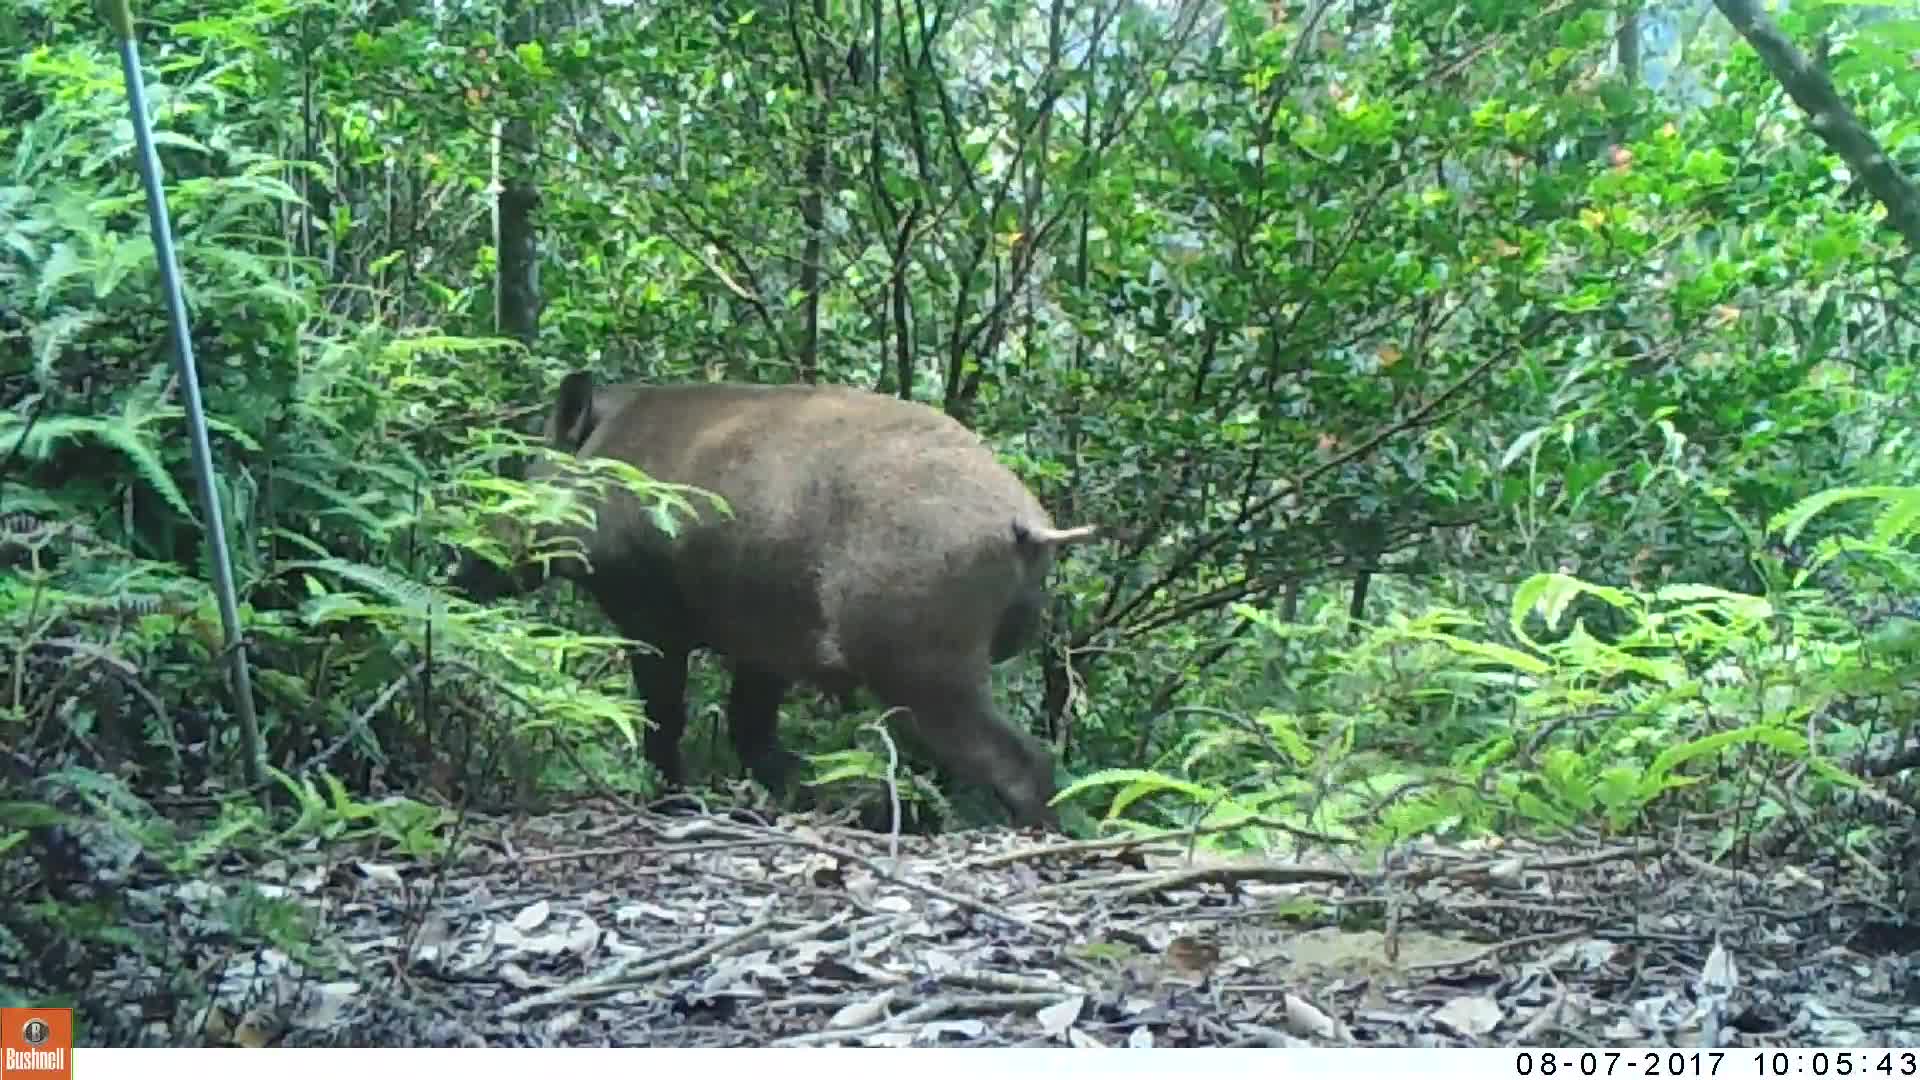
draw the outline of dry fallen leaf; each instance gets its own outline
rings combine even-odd
[[[361,997],[362,989],[359,983],[352,981],[336,981],[323,984],[316,988],[309,1008],[293,1018],[294,1026],[309,1029],[325,1029],[337,1023],[347,1003]]]
[[[682,919],[681,913],[672,909],[658,905],[635,901],[622,904],[614,910],[614,920],[617,925],[628,925],[641,921],[642,917],[655,919],[670,925],[679,923]]]
[[[282,1032],[282,1026],[264,1005],[248,1011],[234,1029],[231,1036],[233,1045],[248,1048],[263,1048],[272,1044]]]
[[[1171,967],[1183,975],[1203,980],[1207,978],[1218,964],[1221,956],[1221,951],[1218,945],[1190,935],[1184,935],[1171,940],[1165,950],[1165,957]]]
[[[1488,995],[1475,994],[1457,997],[1435,1010],[1433,1017],[1436,1021],[1462,1034],[1478,1037],[1491,1032],[1504,1018],[1505,1012],[1498,1002]]]
[[[496,975],[503,982],[512,987],[523,990],[545,985],[545,983],[534,980],[522,965],[510,961],[500,965],[496,970]]]
[[[1036,1017],[1044,1033],[1050,1037],[1057,1038],[1066,1032],[1078,1018],[1085,1004],[1085,995],[1074,995],[1052,1005],[1044,1007],[1036,1013]]]
[[[577,1008],[562,1010],[546,1020],[542,1025],[544,1034],[550,1039],[557,1039],[580,1026],[583,1018],[581,1010]]]
[[[1721,942],[1716,942],[1712,948],[1699,976],[1698,987],[1703,994],[1723,994],[1731,992],[1739,983],[1738,968],[1731,952]]]
[[[202,1031],[212,1043],[217,1044],[231,1040],[234,1024],[232,1016],[223,1008],[215,1004],[207,1010],[202,1026]]]
[[[546,921],[550,913],[550,905],[544,899],[527,906],[514,916],[512,923],[514,928],[524,933],[540,926]]]
[[[450,920],[444,913],[434,912],[427,917],[414,939],[415,954],[419,959],[431,962],[439,959],[443,947],[452,936]]]
[[[1309,1002],[1291,993],[1284,995],[1283,1003],[1287,1029],[1290,1033],[1310,1038],[1329,1039],[1335,1037],[1339,1027],[1332,1018]]]
[[[370,884],[399,888],[403,887],[403,881],[397,869],[393,866],[385,864],[377,864],[359,860],[355,865]]]
[[[601,929],[591,917],[583,917],[564,937],[566,951],[584,958],[593,953],[599,946],[602,935]]]
[[[861,1027],[874,1023],[881,1019],[896,995],[896,990],[890,988],[867,1000],[847,1005],[836,1012],[829,1020],[827,1025],[828,1029]]]

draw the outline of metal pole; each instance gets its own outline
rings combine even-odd
[[[191,453],[206,530],[215,591],[225,639],[236,714],[241,724],[245,778],[250,785],[260,781],[260,736],[240,627],[229,553],[214,475],[201,395],[190,337],[188,319],[179,279],[159,163],[154,146],[128,0],[105,0],[103,14],[117,37],[150,220],[151,232],[167,307],[177,369],[187,414]]]

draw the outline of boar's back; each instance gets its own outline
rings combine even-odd
[[[1042,580],[1053,560],[1053,547],[1028,539],[1052,528],[1040,503],[973,433],[945,414],[926,406],[849,388],[718,384],[634,388],[629,384],[599,390],[579,455],[623,459],[656,480],[702,488],[722,496],[733,513],[730,520],[695,496],[696,521],[683,519],[672,538],[657,530],[641,507],[623,493],[604,509],[591,551],[597,567],[629,566],[671,575],[674,593],[698,641],[791,678],[825,682],[871,681],[876,670],[910,679],[903,666],[973,663],[982,654],[996,661],[1023,647],[1037,624]]]

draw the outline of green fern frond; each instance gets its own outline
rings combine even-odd
[[[33,330],[35,374],[36,380],[43,385],[53,379],[53,369],[68,341],[80,339],[104,318],[103,314],[95,310],[74,311],[70,310],[58,313],[40,322]]]
[[[77,521],[84,511],[70,502],[60,498],[58,493],[11,485],[0,496],[0,515],[25,514],[54,520]],[[4,418],[0,418],[0,426],[4,426]]]
[[[355,473],[372,477],[385,483],[394,491],[410,493],[416,485],[425,486],[432,476],[412,454],[403,449],[395,455],[400,461],[356,460],[348,463],[348,468]]]
[[[54,243],[42,267],[36,294],[36,300],[42,309],[51,307],[53,299],[67,281],[85,274],[87,269],[85,262],[70,242],[63,240]]]
[[[169,862],[169,867],[177,872],[190,873],[202,867],[210,860],[227,852],[238,837],[261,828],[262,813],[257,806],[228,803],[223,805],[220,817],[210,827],[187,841]]]
[[[252,452],[261,452],[264,448],[248,432],[225,420],[209,415],[205,419],[209,431],[220,434],[232,440],[242,448]]]
[[[237,297],[243,294],[251,303],[270,302],[280,307],[297,310],[305,306],[307,299],[280,282],[278,265],[252,253],[210,243],[200,242],[186,246],[185,254],[195,261],[207,264],[207,279],[217,282],[240,282],[240,287],[226,287],[219,289],[220,294]]]
[[[1872,529],[1872,539],[1889,546],[1898,546],[1909,540],[1920,527],[1920,487],[1904,488],[1897,494],[1888,498],[1885,510],[1875,518]]]
[[[123,417],[103,418],[64,416],[42,419],[20,444],[22,453],[35,460],[48,460],[55,446],[62,441],[95,440],[120,451],[132,462],[137,472],[186,518],[197,522],[196,516],[155,451]],[[0,441],[16,438],[24,423],[18,417],[0,417]]]
[[[263,540],[276,540],[304,550],[317,559],[331,558],[330,552],[323,544],[301,533],[283,528],[275,527],[263,530],[262,535]]]
[[[112,296],[126,279],[135,272],[152,267],[154,257],[150,244],[131,236],[122,237],[106,233],[102,238],[103,242],[97,250],[93,276],[93,294],[96,299],[104,300]]]
[[[286,564],[282,569],[290,571],[308,570],[336,575],[410,611],[425,612],[431,604],[443,603],[441,597],[431,588],[382,568],[339,558],[300,561]]]
[[[117,423],[104,426],[97,434],[107,444],[121,451],[133,464],[137,473],[159,492],[169,505],[189,521],[199,524],[197,515],[166,469],[164,462],[136,429]]]
[[[1843,502],[1862,500],[1898,500],[1911,493],[1913,489],[1886,485],[1867,485],[1835,488],[1820,492],[1801,500],[1793,506],[1775,515],[1769,523],[1771,529],[1779,532],[1784,543],[1793,544],[1814,517]]]
[[[378,534],[384,531],[384,525],[361,504],[377,497],[377,493],[351,495],[322,479],[299,469],[282,469],[276,478],[325,499],[327,504],[317,512],[321,515],[340,515],[352,520],[371,532]]]

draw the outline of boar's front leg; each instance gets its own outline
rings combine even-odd
[[[685,698],[688,646],[668,640],[648,642],[654,647],[629,649],[629,658],[636,690],[652,723],[644,738],[645,753],[649,761],[660,773],[666,787],[677,787],[684,781],[679,747],[686,723]]]
[[[780,746],[777,737],[778,712],[790,685],[785,679],[737,662],[732,665],[732,676],[727,719],[731,741],[738,757],[756,779],[775,797],[782,796],[796,761],[795,755]]]

